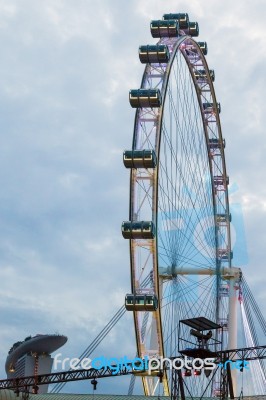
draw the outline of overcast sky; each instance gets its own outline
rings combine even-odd
[[[3,366],[7,352],[13,343],[31,334],[60,332],[68,336],[69,341],[62,351],[67,356],[78,356],[123,303],[125,293],[130,290],[128,242],[120,234],[121,221],[128,219],[129,174],[122,164],[122,151],[131,146],[134,112],[128,104],[128,89],[139,87],[143,69],[138,60],[137,50],[140,44],[154,43],[149,31],[150,19],[160,19],[165,12],[188,12],[191,20],[198,20],[200,28],[200,40],[207,41],[209,50],[207,61],[216,74],[215,86],[217,98],[222,107],[221,119],[226,145],[227,168],[231,183],[235,183],[238,188],[231,196],[232,202],[240,203],[243,211],[248,260],[243,270],[259,304],[265,309],[265,273],[266,173],[265,97],[266,79],[265,67],[266,57],[265,23],[266,4],[258,0],[214,0],[210,1],[146,0],[0,0],[0,283],[0,299],[1,315],[0,348],[1,378],[5,377]],[[128,354],[133,355],[135,351],[132,317],[128,314],[97,353],[113,356]],[[100,391],[117,392],[127,386],[123,383],[119,388],[113,382],[103,383]],[[81,391],[79,387],[71,385],[74,391]]]

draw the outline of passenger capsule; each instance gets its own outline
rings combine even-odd
[[[232,213],[228,214],[222,213],[224,214],[217,214],[216,216],[216,220],[218,223],[222,223],[231,222],[232,219],[231,214]]]
[[[156,159],[156,155],[154,151],[155,150],[125,150],[123,154],[123,158],[124,166],[127,168],[155,168],[157,163]]]
[[[195,74],[195,78],[200,81],[202,80],[205,81],[207,80],[207,74],[205,70],[198,70],[193,74]],[[214,70],[210,69],[212,70],[209,70],[209,74],[212,81],[213,83],[215,79],[215,74]]]
[[[229,176],[226,176],[225,180],[223,176],[215,176],[213,177],[214,181],[214,183],[217,187],[218,186],[224,185],[224,183],[227,185],[229,185]]]
[[[215,138],[210,138],[208,144],[209,144],[209,148],[212,149],[218,149],[225,148],[226,145],[225,140],[225,139],[220,140]]]
[[[189,22],[189,24],[188,28],[184,30],[186,34],[192,36],[190,37],[195,37],[199,36],[199,26],[197,22]]]
[[[203,54],[206,56],[208,52],[207,43],[208,42],[198,42],[198,44]]]
[[[177,21],[175,20],[155,20],[151,21],[150,26],[151,34],[153,38],[170,37],[177,37],[179,32],[179,25]]]
[[[129,97],[130,105],[134,108],[157,108],[161,106],[161,94],[159,89],[131,89],[129,93]]]
[[[171,13],[169,14],[164,14],[163,16],[163,20],[177,20],[179,24],[179,28],[183,30],[184,29],[188,29],[189,25],[189,17],[187,13],[175,13],[171,14]]]
[[[158,299],[156,295],[148,294],[127,294],[125,298],[125,308],[129,311],[155,311],[158,307]]]
[[[213,103],[203,103],[203,109],[206,114],[210,114],[215,112],[215,111]],[[220,115],[221,110],[221,106],[220,103],[217,103],[217,110]]]
[[[154,238],[156,233],[155,226],[152,221],[139,221],[135,222],[129,221],[124,221],[122,224],[122,234],[125,239],[152,239]]]
[[[142,63],[166,63],[169,61],[170,57],[168,46],[164,45],[160,45],[156,44],[158,45],[143,45],[139,47],[139,58],[141,62]]]

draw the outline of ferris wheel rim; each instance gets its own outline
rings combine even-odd
[[[160,146],[162,123],[164,112],[164,107],[166,99],[168,82],[171,72],[173,62],[178,51],[181,52],[180,45],[188,41],[194,45],[200,55],[207,72],[213,100],[216,105],[216,98],[213,84],[211,80],[207,63],[196,42],[188,36],[179,37],[175,45],[175,49],[172,54],[171,61],[167,66],[167,73],[163,83],[165,90],[163,90],[163,97],[161,109],[159,116],[159,127],[157,137],[159,137],[159,144],[157,154],[160,158]],[[198,101],[201,106],[201,112],[202,122],[204,129],[205,139],[207,144],[208,135],[202,107],[202,102],[197,89],[197,83],[192,72],[192,68],[187,57],[182,53],[184,58],[187,63],[191,77],[193,81],[195,90],[197,94]],[[133,293],[136,288],[136,284],[134,276],[134,239],[130,239],[131,280]],[[156,235],[153,256],[155,267],[157,271],[156,283],[158,295],[160,292],[159,284],[158,259],[158,246],[157,233]],[[133,202],[134,200],[132,195],[134,191],[134,170],[131,171],[130,186],[130,220],[134,219],[133,210]],[[163,344],[163,336],[160,306],[155,313],[158,321],[158,330],[160,337],[160,341],[162,345],[161,353],[162,357],[164,355]],[[139,334],[140,328],[138,325],[138,311],[134,311],[134,318],[137,341],[138,354],[140,352],[141,344],[139,340]],[[134,150],[137,140],[137,129],[139,122],[139,109],[137,109],[135,119],[134,128],[133,143],[132,147]],[[156,228],[158,221],[158,178],[159,174],[157,172],[156,181],[156,186],[155,190],[156,196],[154,198],[156,209],[155,213],[156,217]],[[211,169],[211,156],[208,157],[212,179],[213,202],[214,216],[215,218],[216,203],[216,199],[214,192],[213,175]],[[218,112],[216,114],[219,139],[222,140],[222,136],[220,120]],[[226,177],[226,172],[224,151],[223,148],[221,152],[223,168],[223,176]],[[148,70],[148,65],[147,65],[144,72],[141,84],[141,88],[143,87],[147,78]],[[229,212],[228,191],[226,191],[225,201],[227,215]],[[231,252],[230,241],[230,225],[229,227],[228,244]],[[215,247],[218,248],[218,242]],[[231,265],[231,257],[230,259],[230,267]]]

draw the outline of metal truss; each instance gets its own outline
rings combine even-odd
[[[95,368],[77,370],[47,374],[16,378],[10,379],[0,380],[0,390],[8,389],[18,391],[22,388],[28,391],[30,387],[35,387],[41,385],[75,381],[99,379],[103,378],[128,375],[132,374],[141,375],[149,374],[144,362],[142,370],[134,370],[134,366],[129,363],[121,363],[118,365],[107,366],[100,369],[93,369]],[[218,352],[218,357],[216,361],[217,365],[221,361],[231,360],[233,361],[244,360],[249,361],[261,359],[266,359],[266,344],[265,346],[261,346],[228,350]],[[154,371],[160,379],[162,371]]]

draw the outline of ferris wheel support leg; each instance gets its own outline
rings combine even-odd
[[[230,277],[229,282],[229,308],[228,331],[228,349],[236,349],[237,347],[237,300],[236,285],[236,281],[235,277]],[[234,393],[237,393],[237,382],[236,369],[231,370],[232,381]]]

